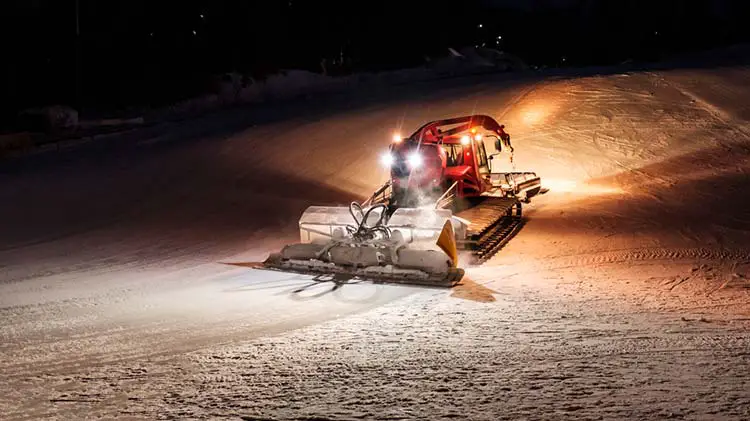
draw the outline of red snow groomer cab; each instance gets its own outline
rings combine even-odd
[[[383,163],[390,167],[390,184],[391,192],[389,204],[394,207],[412,207],[459,198],[514,197],[524,202],[539,193],[542,184],[534,172],[492,171],[493,158],[503,152],[513,152],[510,137],[501,125],[491,117],[484,115],[472,115],[429,122],[406,138],[396,136],[383,158]],[[493,155],[487,153],[487,143],[494,149]],[[502,166],[498,159],[495,166]]]

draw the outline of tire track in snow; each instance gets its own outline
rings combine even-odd
[[[640,248],[642,249],[623,250],[594,253],[587,253],[547,257],[542,260],[546,262],[556,262],[550,266],[556,269],[585,266],[633,262],[641,262],[665,260],[750,260],[750,249],[736,249],[692,248]]]
[[[665,76],[655,73],[648,73],[653,77],[667,85],[672,87],[685,96],[689,98],[696,104],[698,108],[704,111],[714,118],[718,122],[725,125],[733,131],[737,132],[746,138],[750,139],[750,128],[747,123],[734,117],[731,113],[712,103],[689,89],[682,84],[674,80],[668,80]]]

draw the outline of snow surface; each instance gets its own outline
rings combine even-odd
[[[750,159],[750,68],[676,70],[528,80],[494,77],[439,82],[372,93],[370,98],[339,103],[314,103],[286,109],[283,120],[252,120],[243,110],[179,124],[155,127],[116,141],[80,145],[74,150],[20,158],[0,166],[0,371],[0,410],[3,419],[78,418],[192,419],[196,418],[345,419],[749,419],[750,413],[748,335],[750,276]],[[296,220],[309,204],[342,204],[365,197],[387,177],[377,158],[396,129],[406,134],[425,121],[473,112],[495,115],[512,135],[518,170],[535,170],[552,190],[525,208],[530,221],[502,252],[481,268],[469,268],[465,284],[451,291],[365,283],[335,285],[293,275],[255,271],[246,267],[297,237]]]

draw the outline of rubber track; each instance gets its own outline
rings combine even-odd
[[[518,201],[513,198],[499,198],[491,197],[474,206],[456,213],[456,216],[470,221],[469,232],[469,236],[475,239],[481,237],[494,228],[500,218],[507,214]]]
[[[518,201],[512,198],[490,198],[476,206],[458,213],[457,216],[470,221],[469,234],[470,240],[462,244],[464,249],[472,250],[472,265],[480,265],[495,255],[522,228],[524,221],[521,217],[509,214]]]
[[[519,232],[525,221],[520,217],[503,216],[491,229],[487,234],[480,238],[477,244],[473,247],[472,252],[473,261],[471,263],[477,265],[481,265],[492,257]]]

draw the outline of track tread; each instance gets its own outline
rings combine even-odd
[[[520,231],[525,221],[519,217],[511,217],[505,216],[498,223],[493,230],[480,240],[475,250],[473,250],[474,264],[481,265],[492,257]]]
[[[457,213],[456,216],[470,221],[469,231],[469,235],[473,237],[481,236],[485,234],[493,228],[501,217],[509,212],[518,201],[516,198],[489,197],[476,206],[466,209]]]
[[[499,198],[492,197],[485,200],[476,206],[459,212],[456,216],[470,221],[469,232],[468,232],[470,240],[461,244],[472,251],[472,264],[481,265],[495,255],[522,228],[524,221],[521,216],[512,214],[514,206],[520,206],[518,199],[510,197]]]

